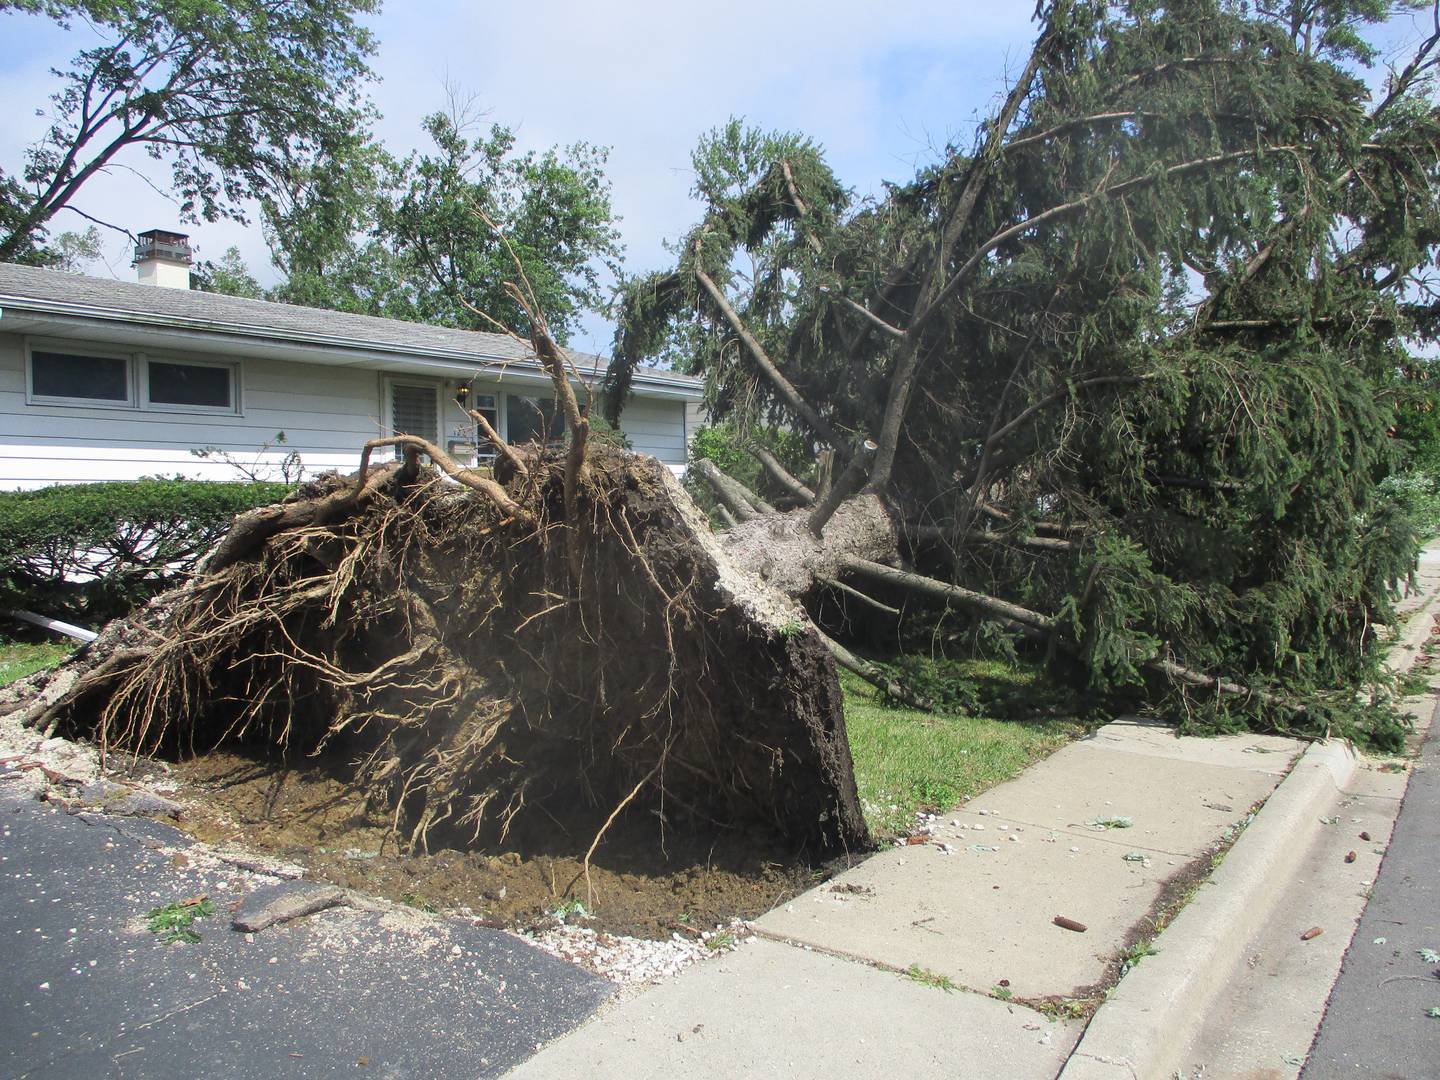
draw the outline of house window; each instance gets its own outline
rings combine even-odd
[[[146,359],[146,404],[163,408],[234,410],[234,369],[227,365],[183,363]]]
[[[72,404],[98,404],[128,406],[133,404],[130,357],[125,356],[36,349],[30,351],[30,396],[32,400]]]
[[[509,394],[506,398],[507,440],[512,446],[528,442],[556,443],[563,442],[565,435],[565,424],[563,415],[551,397],[532,397]]]
[[[414,435],[434,443],[438,440],[439,392],[437,386],[391,382],[389,386],[390,394],[390,421],[391,433],[395,435],[404,434]],[[396,458],[403,456],[403,450],[396,446]]]
[[[70,348],[58,342],[36,342],[29,344],[27,369],[28,403],[40,405],[65,405],[170,411],[238,414],[240,393],[239,364],[233,363],[170,359],[88,347]]]
[[[498,434],[502,433],[497,397],[491,394],[475,394],[470,399],[468,407],[483,416],[493,430]],[[493,460],[496,453],[495,448],[477,422],[475,436],[475,443],[477,458],[483,461]]]

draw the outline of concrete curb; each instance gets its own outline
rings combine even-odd
[[[1355,771],[1357,759],[1350,745],[1335,740],[1307,748],[1206,883],[1157,941],[1163,953],[1132,970],[1098,1011],[1057,1080],[1156,1080],[1171,1076],[1169,1055],[1204,1023],[1209,1006],[1244,960],[1249,927],[1258,926],[1283,898],[1307,851],[1309,836],[1323,827],[1318,820],[1337,803]]]
[[[1174,1059],[1204,1025],[1209,1008],[1244,961],[1250,928],[1258,927],[1281,904],[1312,843],[1320,836],[1320,819],[1338,803],[1356,771],[1357,757],[1350,744],[1336,740],[1312,744],[1305,750],[1205,885],[1157,940],[1163,954],[1130,972],[1098,1011],[1056,1080],[1167,1080],[1174,1075]],[[1406,671],[1430,635],[1430,615],[1440,599],[1439,589],[1407,616],[1404,628],[1386,656],[1391,670]]]

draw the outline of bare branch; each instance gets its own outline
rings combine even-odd
[[[402,434],[368,441],[363,448],[357,484],[365,483],[373,450],[389,446],[413,447],[426,455],[443,473],[459,483],[483,495],[496,505],[505,515],[526,524],[534,524],[533,516],[511,498],[504,488],[491,478],[464,467],[433,443],[414,435]]]
[[[779,483],[807,505],[813,504],[816,498],[815,493],[795,477],[766,449],[757,445],[752,444],[747,447],[748,452],[757,459],[770,475]]]
[[[476,409],[467,409],[467,413],[475,422],[495,450],[509,462],[521,478],[529,477],[529,469],[518,453],[501,437],[481,411]]]

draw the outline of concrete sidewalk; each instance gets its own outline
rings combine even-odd
[[[608,1009],[510,1074],[518,1080],[579,1073],[628,1080],[684,1074],[733,1077],[825,1077],[865,1075],[1034,1079],[1058,1074],[1084,1027],[1066,1016],[1113,976],[1127,948],[1153,930],[1153,916],[1187,885],[1279,783],[1303,746],[1292,739],[1249,735],[1217,739],[1179,738],[1155,724],[1127,719],[1107,726],[939,820],[927,842],[886,851],[757,920],[759,939],[725,960],[692,968],[673,981]],[[1054,924],[1058,915],[1087,927],[1080,933]]]
[[[507,1074],[515,1080],[575,1075],[626,1080],[679,1076],[823,1078],[892,1075],[988,1080],[1169,1080],[1176,1076],[1274,1078],[1297,1076],[1404,795],[1406,777],[1356,755],[1348,746],[1251,735],[1211,739],[1177,738],[1164,727],[1132,719],[1114,722],[935,822],[928,842],[888,850],[757,920],[758,938],[727,958],[691,968],[670,982],[602,1008],[595,1018]],[[1429,641],[1440,574],[1440,549],[1422,559],[1420,588],[1400,612],[1410,621],[1389,662],[1402,671]],[[1157,918],[1193,892],[1192,900],[1087,1024],[1074,1018],[1116,974],[1124,956],[1145,953]],[[1057,915],[1087,928],[1081,933],[1054,924]],[[1212,876],[1212,859],[1240,836]],[[1432,703],[1414,701],[1415,714],[1424,722]]]

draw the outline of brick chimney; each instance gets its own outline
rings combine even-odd
[[[188,290],[191,286],[190,270],[192,255],[187,234],[154,229],[139,234],[133,264],[137,269],[139,283]]]

